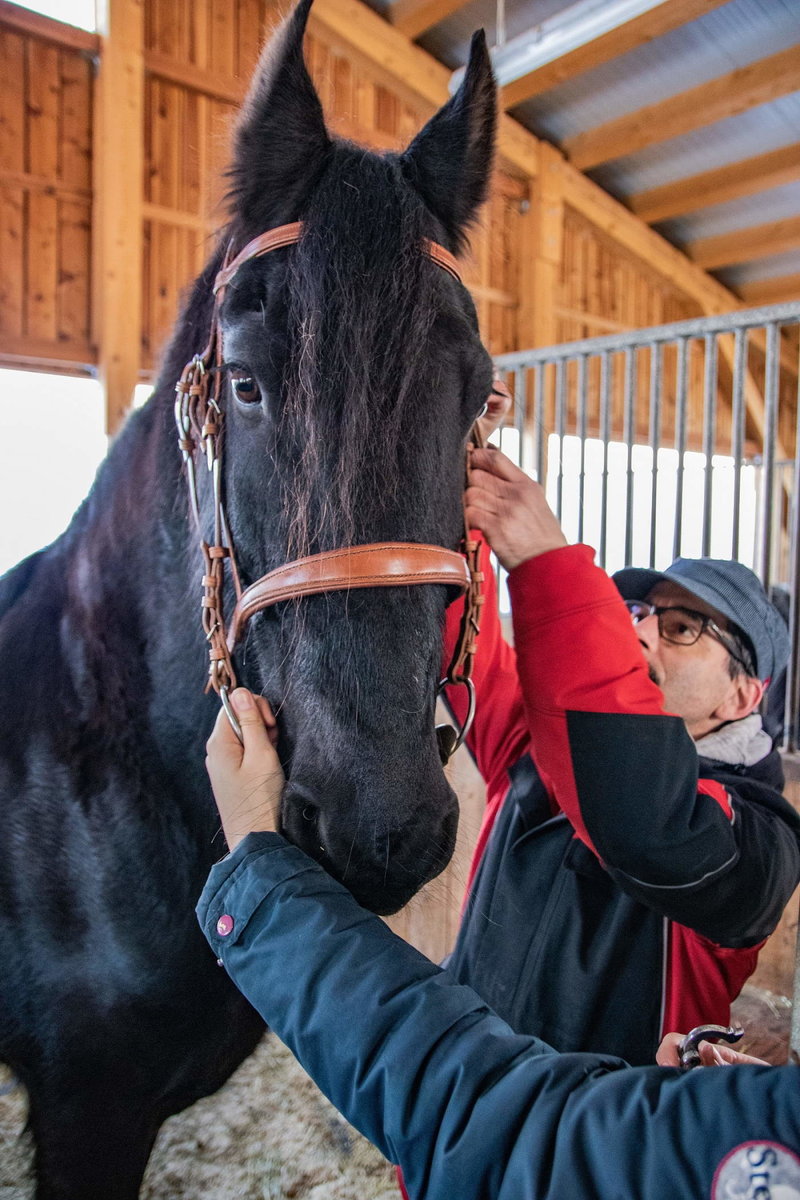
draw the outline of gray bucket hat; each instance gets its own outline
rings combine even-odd
[[[774,679],[788,662],[790,651],[790,641],[787,627],[777,608],[771,603],[760,581],[752,571],[740,563],[730,560],[677,558],[664,572],[643,568],[625,568],[615,573],[612,577],[623,599],[644,600],[659,582],[666,581],[678,584],[726,617],[746,638],[753,650],[757,675],[763,681]]]

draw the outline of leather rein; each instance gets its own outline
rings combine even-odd
[[[222,433],[223,427],[220,311],[225,290],[243,264],[270,251],[297,243],[303,231],[300,221],[262,232],[221,268],[214,282],[215,302],[207,348],[186,365],[176,386],[175,416],[179,445],[185,465],[190,505],[198,533],[201,527],[195,458],[200,449],[211,477],[213,496],[213,535],[211,541],[199,538],[204,565],[202,580],[202,622],[209,648],[209,687],[216,691],[237,736],[242,740],[241,730],[229,700],[229,692],[237,686],[232,656],[251,616],[281,601],[337,590],[423,584],[445,584],[465,593],[464,613],[454,654],[440,686],[459,683],[468,689],[468,713],[460,728],[437,726],[440,755],[445,763],[466,737],[474,717],[475,703],[472,673],[482,601],[478,543],[470,538],[467,524],[459,553],[440,546],[394,542],[345,547],[297,559],[264,575],[246,588],[242,587],[222,498]],[[431,260],[461,282],[457,262],[445,248],[426,239],[421,249]],[[226,561],[230,569],[236,601],[229,625],[224,621],[223,596]],[[475,425],[470,440],[481,442]]]

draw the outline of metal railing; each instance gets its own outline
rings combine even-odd
[[[800,304],[792,302],[499,356],[495,364],[508,377],[515,399],[512,419],[500,436],[500,445],[542,483],[569,536],[593,542],[601,564],[611,571],[625,565],[667,566],[679,554],[737,558],[753,568],[786,612],[793,649],[784,685],[776,679],[769,710],[782,728],[783,751],[797,753],[800,742],[800,614],[797,607],[800,578],[800,424],[798,420],[798,344]]]

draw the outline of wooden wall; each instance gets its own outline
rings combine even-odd
[[[41,34],[59,29],[54,22],[30,20],[12,4],[0,7],[0,362],[39,365],[54,362],[70,370],[96,361],[90,333],[91,324],[92,116],[93,60],[98,48],[98,38],[72,30],[59,41]]]
[[[109,23],[102,38],[82,33],[0,1],[0,287],[0,354],[5,362],[73,368],[95,365],[108,385],[109,425],[119,424],[136,380],[151,378],[176,314],[182,290],[199,268],[225,215],[221,201],[230,127],[258,53],[261,37],[279,18],[274,0],[109,0]],[[736,307],[734,297],[576,171],[557,153],[502,115],[496,178],[465,268],[487,344],[493,353]],[[449,72],[356,0],[316,0],[310,26],[307,58],[333,130],[382,150],[402,147],[448,95]]]

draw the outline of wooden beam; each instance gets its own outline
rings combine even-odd
[[[465,6],[468,0],[394,0],[386,14],[392,26],[413,40],[452,14]]]
[[[631,211],[649,224],[773,188],[800,178],[800,142],[795,144],[690,177],[628,197],[626,202]]]
[[[562,147],[572,163],[580,170],[585,170],[738,114],[800,89],[800,44],[683,92],[563,141]]]
[[[686,253],[693,261],[706,270],[714,269],[780,253],[800,247],[800,217],[794,217],[747,228],[722,235],[695,240],[686,246]]]
[[[189,64],[185,64],[160,53],[149,50],[144,54],[144,65],[147,73],[201,94],[237,106],[241,104],[246,94],[247,82],[232,77],[225,78],[215,73],[201,70]]]
[[[729,0],[664,0],[661,4],[590,41],[506,84],[501,88],[501,101],[503,108],[508,109],[628,52],[702,16]]]
[[[53,42],[58,45],[84,51],[93,56],[99,56],[101,47],[101,38],[96,34],[33,12],[7,0],[0,0],[0,24],[17,32]]]
[[[22,367],[51,372],[86,375],[95,375],[96,348],[87,342],[59,342],[28,337],[15,337],[4,334],[0,346],[0,365],[6,367]]]
[[[144,131],[143,0],[107,0],[102,29],[105,35],[103,55],[97,80],[96,109],[96,139],[94,149],[96,208],[95,232],[94,293],[95,338],[99,346],[98,366],[105,393],[108,433],[113,433],[119,426],[130,405],[139,374],[142,309],[142,263],[143,229],[142,212]]]
[[[354,49],[360,56],[388,74],[417,98],[424,98],[434,107],[439,107],[449,99],[449,83],[451,72],[359,0],[315,0],[310,16],[309,27],[322,29],[340,45]],[[538,173],[539,141],[509,116],[502,114],[498,126],[498,155],[525,177],[532,178]]]
[[[800,300],[800,273],[796,273],[742,284],[735,288],[743,301],[749,305],[758,306]]]

